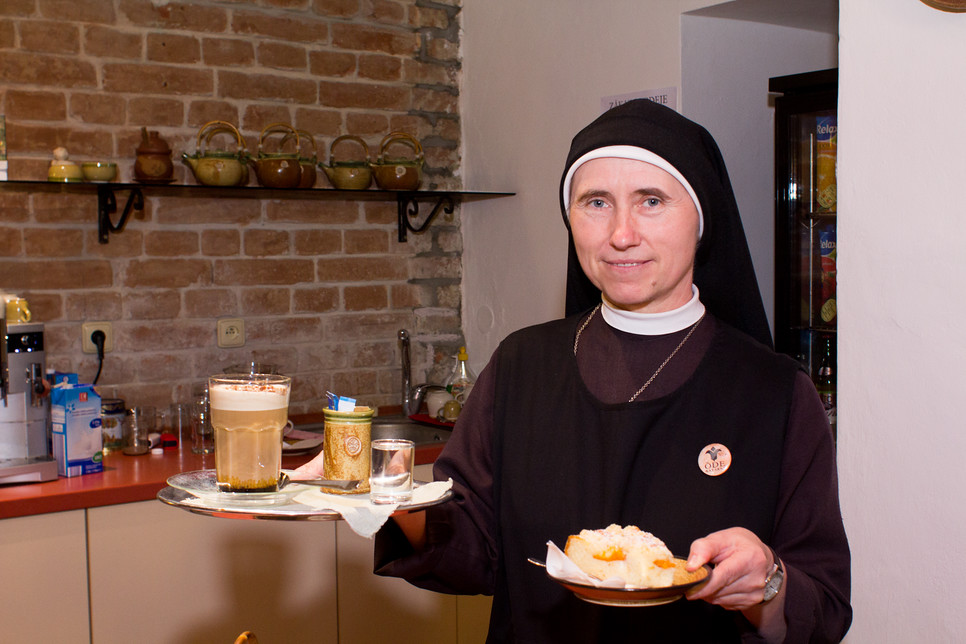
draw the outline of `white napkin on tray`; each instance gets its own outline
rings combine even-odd
[[[391,514],[399,508],[399,504],[373,504],[369,499],[369,494],[345,495],[326,493],[320,488],[314,487],[298,494],[293,500],[318,510],[329,510],[338,512],[354,532],[366,538],[372,538],[387,520]],[[452,478],[445,481],[435,481],[414,487],[412,499],[406,505],[432,502],[439,499],[452,488]]]
[[[556,545],[551,541],[547,541],[548,548],[546,560],[546,570],[552,577],[570,582],[602,588],[626,588],[625,579],[618,577],[611,577],[602,581],[593,577],[584,572]]]

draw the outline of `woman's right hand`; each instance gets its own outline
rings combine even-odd
[[[295,469],[291,477],[292,480],[324,478],[324,452],[320,452],[316,457]]]

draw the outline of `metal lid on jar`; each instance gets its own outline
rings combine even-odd
[[[125,402],[123,399],[111,398],[103,398],[101,401],[101,412],[107,414],[121,414],[125,413]]]

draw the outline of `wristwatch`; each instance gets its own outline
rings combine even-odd
[[[784,569],[781,561],[774,549],[770,548],[773,554],[774,564],[772,569],[765,581],[764,588],[764,596],[761,603],[765,603],[775,598],[778,594],[783,584],[784,578]]]

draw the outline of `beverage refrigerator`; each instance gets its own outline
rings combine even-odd
[[[835,429],[836,385],[837,374],[836,353],[837,304],[836,299],[836,179],[835,170],[837,135],[836,119],[838,74],[836,68],[769,79],[769,90],[775,97],[775,187],[776,191],[775,248],[775,349],[797,359],[807,369],[823,400],[834,433]]]

